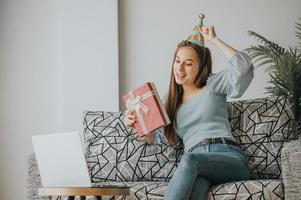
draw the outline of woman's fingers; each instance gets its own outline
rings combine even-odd
[[[125,113],[126,117],[125,115],[125,123],[128,127],[129,126],[133,128],[134,126],[135,121],[136,123],[136,117],[133,113],[132,111],[127,110]]]
[[[131,119],[135,119],[136,117],[133,113],[132,111],[128,111],[127,113],[126,111],[126,117]]]
[[[203,27],[200,27],[201,31],[205,33],[209,33],[209,27],[205,26],[201,26]]]
[[[127,126],[129,126],[133,127],[134,126],[134,122],[136,121],[129,119],[125,119],[125,121],[124,121]]]
[[[131,125],[136,122],[134,120],[126,119],[125,122],[127,125]]]
[[[127,115],[132,113],[132,111],[128,110],[126,110],[125,113]]]
[[[133,120],[137,119],[136,118],[136,116],[134,115],[129,115],[129,118]]]
[[[215,31],[214,26],[201,26],[203,27],[199,27],[198,30],[204,37],[207,41],[212,41],[215,37],[216,39],[216,35]]]

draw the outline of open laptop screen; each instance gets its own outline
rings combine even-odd
[[[59,133],[46,135],[42,135],[32,136],[32,140],[35,153],[42,182],[43,187],[91,187],[91,182],[86,161],[85,158],[82,144],[80,138],[79,132],[65,132],[63,133]]]

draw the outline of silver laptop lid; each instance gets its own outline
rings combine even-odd
[[[86,161],[85,158],[82,144],[80,138],[79,132],[66,132],[64,133],[60,133],[45,135],[32,136],[32,140],[35,153],[42,182],[43,187],[92,187],[91,182]]]

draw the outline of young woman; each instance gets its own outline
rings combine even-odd
[[[173,63],[168,94],[165,103],[165,107],[172,123],[163,129],[163,135],[158,131],[145,137],[146,142],[163,142],[167,140],[168,143],[174,145],[181,139],[184,145],[184,152],[179,165],[169,184],[165,195],[165,199],[171,200],[194,199],[205,200],[210,186],[227,182],[245,180],[249,178],[249,172],[245,157],[242,151],[232,137],[228,118],[226,97],[240,97],[248,87],[253,77],[253,66],[247,55],[229,46],[217,37],[213,26],[203,26],[198,29],[206,40],[218,48],[227,56],[229,60],[227,68],[215,74],[211,74],[211,57],[209,49],[200,45],[197,43],[186,40],[179,43],[176,49]],[[135,117],[131,111],[127,111],[126,124],[131,127],[136,120]]]

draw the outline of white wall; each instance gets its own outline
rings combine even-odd
[[[59,29],[58,22],[60,17],[58,4],[57,1],[37,1],[1,1],[0,8],[0,27],[1,31],[0,40],[0,88],[1,93],[0,116],[0,192],[0,199],[5,199],[9,200],[18,199],[25,199],[26,195],[25,187],[26,179],[26,160],[32,149],[30,138],[31,134],[38,133],[58,131],[61,129],[61,116],[60,105],[62,99],[60,93],[60,81],[61,77],[60,66],[59,43]]]
[[[128,0],[124,1],[120,1],[120,10],[119,14],[121,50],[120,57],[120,68],[122,76],[120,76],[120,94],[124,94],[128,91],[149,80],[154,81],[159,91],[160,95],[164,95],[168,88],[172,59],[175,47],[178,42],[188,37],[198,20],[198,13],[203,12],[206,16],[204,23],[206,25],[214,25],[218,36],[226,42],[239,50],[246,48],[255,43],[256,41],[247,35],[247,30],[252,30],[261,34],[285,47],[290,45],[294,46],[297,40],[294,36],[295,24],[300,16],[301,1],[297,0],[290,0],[286,1],[278,0],[229,0],[225,1],[217,0],[191,0],[187,1],[179,0],[166,1],[158,0]],[[255,77],[249,88],[240,99],[246,99],[266,96],[264,87],[267,85],[268,75],[264,72],[264,68],[255,69]],[[224,68],[227,61],[226,57],[217,49],[208,43],[206,45],[211,49],[213,58],[213,72],[216,72]],[[120,108],[124,108],[123,103]]]
[[[64,0],[62,8],[62,41],[63,75],[63,103],[62,107],[64,120],[63,127],[64,130],[71,130],[75,128],[74,125],[77,125],[77,130],[82,130],[82,112],[85,110],[94,110],[115,111],[119,111],[119,95],[118,90],[119,86],[118,73],[118,41],[117,0]]]
[[[31,141],[31,135],[73,130],[82,130],[82,110],[118,110],[118,60],[117,15],[117,0],[25,0],[0,0],[0,98],[0,199],[12,200],[17,199],[26,199],[26,181],[27,175],[26,162],[29,154],[33,151]]]

